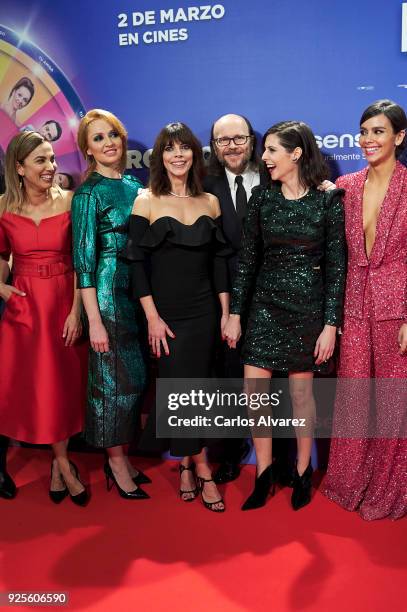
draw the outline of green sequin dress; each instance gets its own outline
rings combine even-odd
[[[250,200],[231,303],[231,313],[243,315],[249,311],[249,319],[242,354],[244,364],[283,371],[327,371],[328,363],[316,367],[313,355],[316,341],[325,324],[340,326],[341,322],[345,275],[345,254],[344,218],[341,197],[343,191],[337,190],[326,193],[311,188],[304,197],[297,200],[286,200],[279,187],[257,188]]]
[[[137,320],[139,312],[136,302],[130,298],[129,283],[129,262],[119,256],[125,250],[129,220],[134,200],[142,185],[138,180],[128,174],[119,179],[109,179],[95,172],[76,190],[72,203],[73,247],[73,258],[79,288],[95,287],[101,316],[109,338],[109,353],[98,353],[90,349],[89,358],[88,393],[85,434],[87,442],[95,446],[106,448],[131,442],[135,433],[140,397],[145,385],[146,371],[140,346]]]

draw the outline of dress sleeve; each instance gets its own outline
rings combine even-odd
[[[129,236],[125,256],[131,263],[132,289],[132,293],[135,300],[152,294],[150,279],[150,255],[148,250],[140,246],[140,242],[146,232],[149,228],[149,220],[142,216],[131,214],[129,224]]]
[[[324,320],[325,324],[332,325],[338,327],[342,324],[343,298],[344,294],[346,267],[346,246],[344,226],[344,214],[342,201],[343,191],[338,189],[328,193],[326,207],[326,227],[325,232],[326,236],[325,269],[325,307]]]
[[[0,255],[4,260],[8,261],[10,257],[11,253],[11,246],[6,232],[0,220]]]
[[[214,285],[216,293],[220,294],[226,292],[226,293],[230,292],[230,286],[228,262],[228,258],[233,252],[231,248],[227,244],[223,234],[221,217],[219,215],[215,220],[217,227],[217,233],[223,242],[217,241],[217,246],[214,254],[213,271]]]
[[[97,251],[98,211],[98,205],[96,197],[91,193],[86,193],[78,192],[73,197],[71,209],[72,213],[73,249],[73,262],[75,270],[77,274],[77,284],[78,288],[83,288],[96,287]]]
[[[258,188],[253,194],[248,203],[248,213],[243,228],[242,245],[240,249],[236,275],[234,281],[231,302],[230,313],[244,315],[248,306],[248,300],[261,257],[262,247],[262,239],[260,223],[260,207],[263,197],[264,190]]]

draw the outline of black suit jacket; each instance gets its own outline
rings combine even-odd
[[[219,199],[222,216],[222,226],[225,236],[233,249],[234,253],[229,259],[229,270],[230,276],[232,283],[234,278],[237,264],[238,254],[241,245],[242,231],[242,222],[238,217],[233,202],[227,177],[224,170],[221,175],[208,175],[204,180],[204,190],[216,196]],[[260,172],[260,185],[265,186],[267,183],[267,177]],[[247,194],[248,201],[252,194]]]

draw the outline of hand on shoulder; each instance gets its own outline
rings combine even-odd
[[[150,218],[150,214],[152,194],[151,190],[148,188],[143,188],[138,191],[137,196],[134,201],[132,211],[132,215],[138,215],[146,217],[148,219]]]
[[[51,189],[51,195],[55,202],[55,200],[60,198],[60,204],[61,212],[65,212],[71,210],[72,199],[74,194],[74,192],[70,190],[64,190],[57,186],[52,186]]]
[[[210,193],[205,193],[209,201],[209,204],[213,214],[214,218],[216,218],[220,216],[221,215],[221,211],[219,201],[217,197]]]

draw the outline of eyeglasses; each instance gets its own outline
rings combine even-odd
[[[215,144],[220,147],[224,147],[229,146],[232,141],[237,146],[246,144],[252,137],[251,135],[238,135],[236,136],[231,138],[227,137],[223,137],[216,139],[214,139]]]

